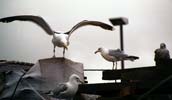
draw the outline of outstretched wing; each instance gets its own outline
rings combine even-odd
[[[113,27],[111,25],[98,21],[92,21],[84,20],[82,21],[77,24],[68,32],[65,34],[69,34],[68,40],[69,38],[74,31],[83,26],[89,25],[98,26],[106,30],[113,30]]]
[[[46,22],[43,18],[39,16],[29,15],[17,15],[19,16],[14,16],[2,18],[1,17],[0,22],[2,22],[7,23],[15,21],[30,21],[35,23],[42,28],[43,28],[43,29],[47,34],[52,35],[55,33],[53,31],[48,24],[47,22],[46,24]]]

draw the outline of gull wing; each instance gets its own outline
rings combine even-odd
[[[15,16],[5,17],[0,19],[0,22],[7,23],[15,21],[28,21],[33,22],[42,28],[47,34],[52,35],[55,33],[53,31],[48,24],[43,18],[39,16],[29,15],[17,15],[19,16]]]
[[[126,53],[125,55],[123,51],[119,49],[115,49],[115,50],[110,49],[109,51],[109,55],[112,56],[116,57],[117,58],[123,58],[128,56]]]
[[[110,49],[109,51],[109,55],[112,56],[116,57],[118,60],[129,60],[133,61],[137,59],[139,59],[139,57],[135,56],[133,56],[126,54],[122,51],[119,49],[114,50]]]
[[[52,90],[54,96],[56,97],[57,96],[62,92],[66,91],[67,89],[67,85],[65,84],[59,84],[55,87],[56,88]]]
[[[113,27],[111,25],[98,21],[92,21],[84,20],[80,22],[73,27],[72,28],[70,31],[65,34],[69,34],[68,40],[69,38],[74,31],[81,27],[89,25],[96,26],[98,26],[106,30],[113,30]]]

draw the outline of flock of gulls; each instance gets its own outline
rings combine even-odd
[[[53,57],[57,57],[55,55],[55,48],[58,47],[63,48],[63,57],[65,57],[65,50],[67,50],[69,45],[69,39],[72,33],[75,33],[73,32],[81,27],[89,25],[94,26],[96,26],[102,28],[102,29],[111,31],[115,29],[110,25],[99,21],[92,21],[84,20],[73,26],[69,31],[62,33],[56,31],[52,29],[49,25],[43,18],[39,16],[29,15],[19,15],[17,16],[13,16],[2,18],[1,17],[0,22],[7,23],[15,21],[29,21],[34,23],[41,27],[48,35],[52,35],[53,36],[52,41],[54,47],[53,50]],[[69,77],[69,81],[65,83],[61,83],[56,86],[55,89],[51,90],[48,94],[49,96],[61,99],[65,98],[66,99],[73,99],[73,98],[76,93],[78,89],[78,85],[82,82],[79,76],[75,74],[73,74]],[[120,61],[125,60],[129,60],[133,61],[137,59],[139,59],[139,57],[135,56],[131,56],[125,53],[119,49],[115,49],[113,50],[100,47],[95,53],[101,52],[100,53],[101,55],[104,59],[113,63],[113,65],[112,69],[114,69],[114,63],[116,63],[116,65],[115,69],[117,69],[117,62]]]
[[[89,25],[94,26],[100,27],[101,28],[105,30],[109,30],[111,31],[115,29],[110,25],[99,21],[92,21],[84,20],[73,26],[69,31],[62,33],[58,32],[53,30],[49,25],[43,18],[39,16],[29,15],[17,15],[19,16],[15,16],[5,17],[0,19],[0,22],[7,23],[15,21],[29,21],[34,23],[41,27],[48,35],[53,35],[52,42],[54,46],[53,51],[53,57],[55,57],[55,48],[58,47],[63,48],[63,57],[65,57],[65,50],[68,50],[69,43],[70,45],[69,39],[72,33],[75,33],[73,32],[81,27]],[[112,69],[114,69],[114,63],[116,63],[116,65],[115,69],[117,69],[117,61],[128,60],[134,61],[135,60],[139,58],[140,57],[132,56],[128,55],[124,53],[124,52],[119,49],[111,50],[112,49],[100,48],[94,53],[100,52],[101,56],[108,61],[113,62],[113,66]]]

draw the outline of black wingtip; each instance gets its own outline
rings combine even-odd
[[[111,26],[112,27],[108,29],[112,31],[115,30],[115,28]]]
[[[13,21],[12,19],[8,19],[7,21],[7,18],[2,18],[1,17],[0,22],[7,23]]]
[[[139,57],[135,56],[128,56],[127,58],[135,60],[139,59]]]
[[[111,31],[115,30],[115,28],[109,25],[105,27],[101,27],[107,30],[111,30]]]
[[[4,20],[2,19],[4,18],[0,19],[0,22],[5,22],[3,23],[7,22]]]

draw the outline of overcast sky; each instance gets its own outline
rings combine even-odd
[[[49,24],[54,30],[61,32],[65,32],[72,28],[72,26],[79,22],[83,20],[95,20],[104,22],[110,24],[109,18],[121,17],[125,17],[129,19],[129,24],[124,27],[124,47],[125,53],[141,57],[140,59],[134,62],[127,61],[125,64],[125,67],[130,68],[139,67],[154,66],[154,50],[160,46],[158,45],[162,42],[166,43],[168,49],[172,52],[172,0],[0,0],[0,18],[10,16],[27,14],[36,15],[42,16]],[[51,42],[52,37],[48,35],[39,27],[37,25],[30,22],[16,22],[18,21],[8,24],[0,23],[0,59],[15,60],[35,63],[40,59],[52,57],[53,53],[53,46]],[[110,31],[104,30],[98,27],[88,26],[79,29],[71,36],[69,49],[66,53],[66,57],[74,61],[83,63],[85,69],[112,69],[112,63],[106,61],[98,54],[95,55],[94,52],[97,48],[102,47],[108,48],[115,49],[120,47],[119,34],[119,27],[114,27],[117,29],[114,31]],[[101,77],[101,72],[85,72],[89,82],[92,83],[102,82]],[[62,49],[56,47],[56,55],[60,57],[62,56]],[[120,62],[117,67],[120,68]]]

